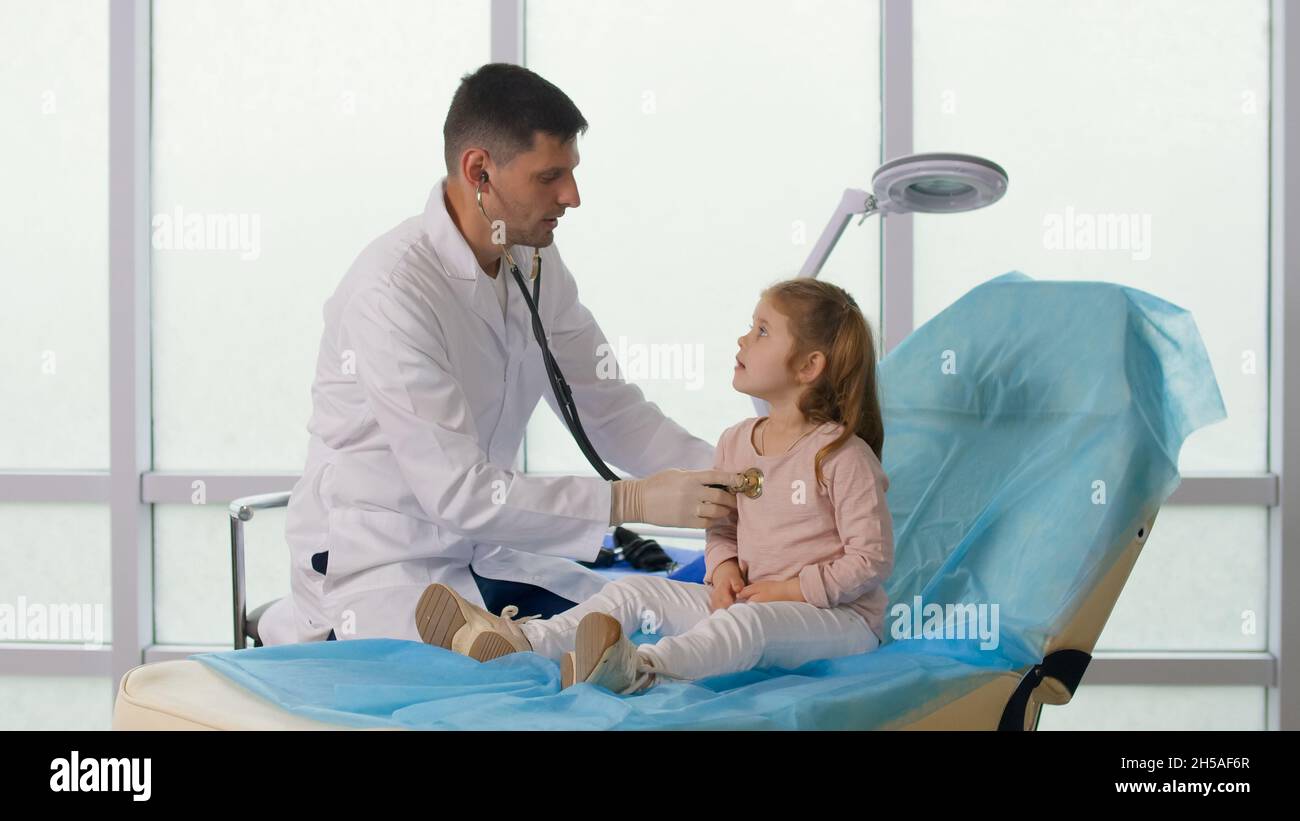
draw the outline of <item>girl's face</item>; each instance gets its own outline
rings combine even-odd
[[[749,331],[738,339],[739,348],[733,379],[733,387],[740,392],[769,401],[786,394],[799,386],[785,364],[793,346],[793,339],[789,332],[786,318],[766,299],[762,299],[755,310]]]

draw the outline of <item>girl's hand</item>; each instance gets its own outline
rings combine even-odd
[[[721,564],[715,569],[711,580],[712,588],[710,595],[710,612],[726,608],[735,603],[737,594],[745,587],[745,581],[737,560],[731,559]]]
[[[739,593],[737,599],[742,602],[805,601],[800,588],[798,577],[782,581],[765,581],[752,583],[744,587]]]

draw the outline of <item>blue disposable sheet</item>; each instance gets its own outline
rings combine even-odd
[[[259,648],[195,656],[203,663],[294,713],[335,724],[362,727],[532,729],[861,729],[903,726],[1006,673],[1041,661],[1048,642],[1076,613],[1083,600],[1179,482],[1177,454],[1189,433],[1226,417],[1219,390],[1193,317],[1181,308],[1134,288],[1093,281],[1039,281],[1012,271],[981,284],[910,335],[880,364],[880,387],[886,425],[883,465],[892,482],[887,498],[895,525],[896,567],[886,586],[891,605],[884,644],[875,652],[806,664],[796,670],[765,668],[689,682],[669,681],[627,698],[586,683],[561,691],[558,664],[531,653],[514,654],[483,664],[436,647],[400,640],[352,640]],[[954,634],[959,618],[933,622],[926,607],[982,606],[987,629],[997,604],[997,634]]]

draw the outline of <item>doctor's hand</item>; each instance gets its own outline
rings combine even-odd
[[[707,486],[711,484],[734,486],[736,474],[725,471],[668,469],[642,479],[628,479],[612,482],[611,525],[633,522],[702,529],[725,520],[736,508],[735,493]]]

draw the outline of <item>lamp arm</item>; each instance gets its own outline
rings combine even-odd
[[[865,217],[880,210],[874,195],[860,189],[849,188],[844,191],[841,200],[799,273],[799,277],[816,278],[852,217],[858,215]],[[770,414],[770,404],[764,400],[757,397],[751,397],[757,415],[764,416]]]
[[[800,277],[816,278],[842,234],[850,219],[855,215],[867,216],[878,211],[875,196],[863,190],[850,188],[845,190],[841,200],[799,273]]]

